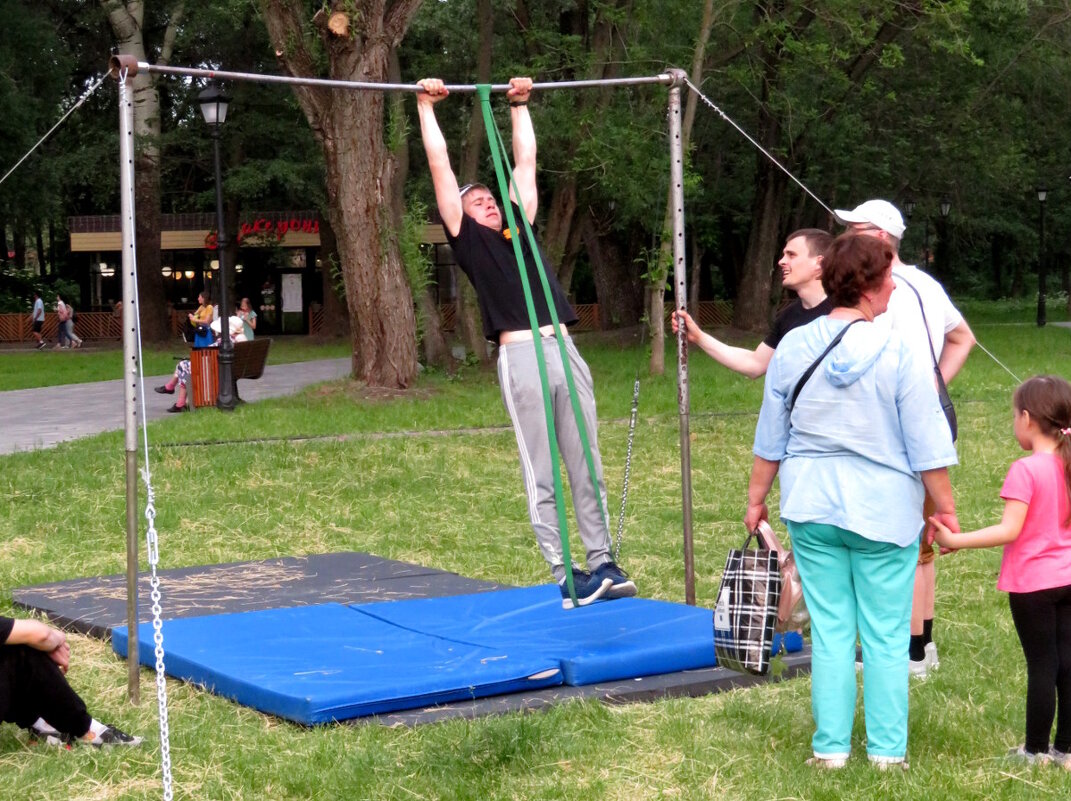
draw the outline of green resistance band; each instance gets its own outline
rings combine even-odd
[[[568,591],[574,607],[578,606],[572,575],[572,565],[563,490],[560,473],[558,448],[545,358],[541,344],[541,336],[524,257],[519,238],[510,236],[520,273],[540,375],[551,457],[554,468],[555,495]],[[570,362],[564,341],[560,334],[560,325],[550,287],[531,225],[518,193],[517,204],[521,211],[522,222],[550,315],[569,392],[570,399],[590,478],[597,497],[604,520],[609,520],[605,505],[605,499],[600,491],[591,448]],[[519,231],[509,196],[509,186],[514,181],[504,142],[493,118],[490,105],[490,85],[477,85],[477,91],[481,104],[485,126],[507,222],[511,231]]]

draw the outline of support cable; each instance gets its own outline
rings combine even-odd
[[[685,83],[697,96],[743,136],[768,159],[819,204],[823,208],[832,215],[834,211],[820,199],[756,140],[707,97],[689,80],[685,77]]]
[[[99,87],[109,76],[105,73],[96,80],[78,99],[75,103],[24,155],[0,179],[0,185],[19,168],[24,161],[62,125],[70,115],[82,105]]]

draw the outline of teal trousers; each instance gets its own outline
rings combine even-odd
[[[815,725],[812,748],[815,755],[824,758],[847,757],[851,749],[851,737],[857,694],[855,659],[857,635],[863,654],[863,694],[868,756],[879,759],[903,758],[906,754],[908,723],[908,653],[913,584],[918,552],[918,541],[906,547],[874,541],[834,525],[787,522],[811,620],[812,646],[812,708]]]

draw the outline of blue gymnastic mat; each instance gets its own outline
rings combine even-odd
[[[202,685],[216,693],[262,711],[307,724],[313,724],[562,684],[558,662],[544,654],[511,647],[470,645],[402,628],[342,604],[319,605],[167,620],[163,628],[166,670],[170,676]],[[139,625],[139,662],[150,667],[155,664],[153,630],[149,623]],[[113,649],[124,657],[128,649],[126,626],[113,628]]]
[[[357,605],[353,607],[401,628],[471,645],[501,648],[514,652],[537,654],[559,661],[566,684],[576,686],[715,666],[711,610],[649,599],[633,598],[597,602],[577,609],[563,610],[557,584],[466,595]]]

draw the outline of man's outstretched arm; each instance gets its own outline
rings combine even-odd
[[[456,236],[460,230],[463,213],[457,180],[450,164],[447,144],[436,119],[433,106],[448,95],[448,91],[440,79],[425,79],[419,82],[424,91],[417,94],[418,114],[423,142],[435,191],[438,210],[445,226],[452,236]]]
[[[538,195],[536,181],[536,159],[537,149],[534,129],[527,105],[514,104],[527,104],[531,92],[532,82],[531,78],[514,77],[510,82],[511,87],[507,94],[511,107],[512,139],[514,168],[513,169],[513,183],[510,188],[510,198],[522,206],[529,221],[534,222],[538,205]]]
[[[678,309],[672,317],[673,332],[677,333],[682,321],[686,329],[686,337],[688,341],[699,346],[704,352],[724,366],[751,379],[757,378],[765,374],[774,352],[764,341],[753,350],[728,345],[701,330],[687,312]]]

